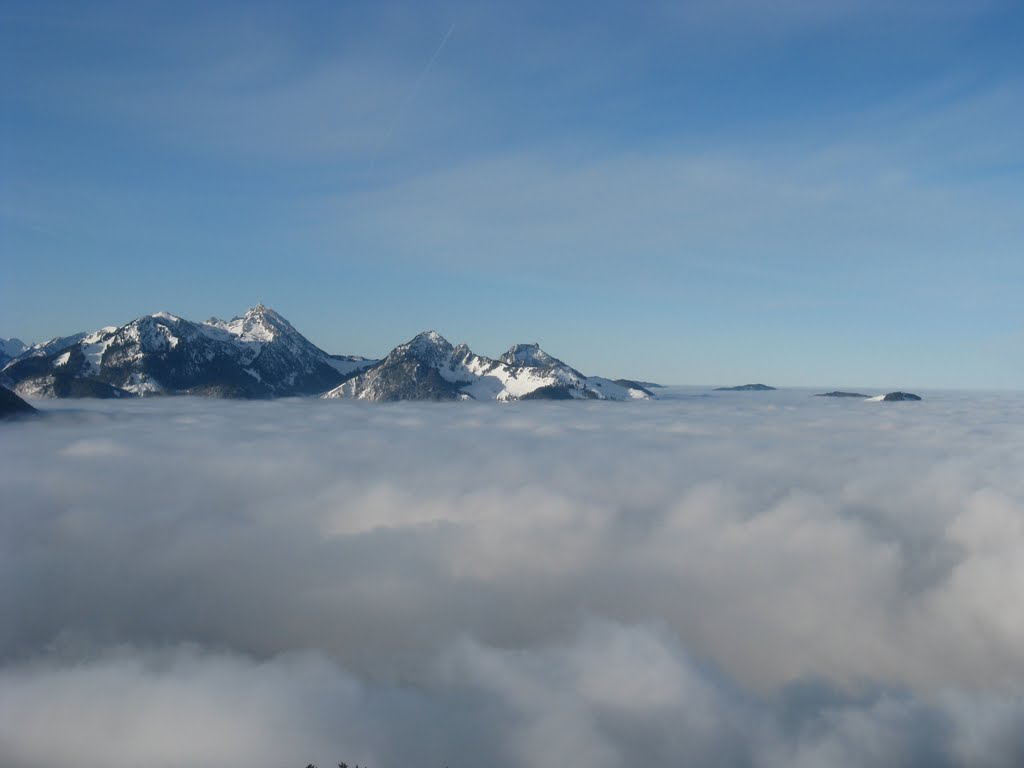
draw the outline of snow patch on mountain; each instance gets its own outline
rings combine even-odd
[[[117,328],[113,326],[107,326],[83,338],[81,342],[83,354],[89,367],[89,375],[97,375],[101,368],[103,354],[109,346],[111,339]]]

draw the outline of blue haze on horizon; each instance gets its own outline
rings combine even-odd
[[[314,342],[331,352],[377,356],[427,327],[489,356],[530,340],[588,373],[681,383],[968,388],[1024,389],[1024,3],[990,0],[889,3],[877,1],[538,2],[68,3],[4,1],[0,11],[0,333],[33,342],[165,310],[193,319],[237,314],[259,301],[276,308]]]

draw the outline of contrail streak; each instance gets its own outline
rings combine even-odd
[[[386,146],[395,130],[404,118],[414,97],[447,43],[455,28],[455,23],[453,22],[419,74],[407,94],[398,113],[383,135],[371,163],[371,170],[375,165],[380,151]]]
[[[439,45],[430,58],[417,79],[414,89],[418,86],[427,75],[449,39],[453,32],[455,27],[454,21],[450,26]]]

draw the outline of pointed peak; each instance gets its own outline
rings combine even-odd
[[[280,333],[289,336],[297,333],[291,324],[282,316],[274,310],[260,303],[248,309],[242,316],[236,316],[225,322],[212,316],[205,324],[227,331],[245,342],[272,342]]]
[[[283,317],[273,309],[261,303],[258,303],[246,311],[244,317],[249,318],[254,318],[265,317],[283,320]]]
[[[418,334],[403,346],[413,348],[428,348],[449,350],[453,348],[450,342],[435,330],[428,330]]]
[[[391,354],[400,356],[411,355],[422,358],[432,359],[451,354],[454,347],[440,334],[432,329],[418,334],[409,341],[395,348]]]
[[[164,311],[160,311],[147,316],[154,319],[163,320],[171,322],[179,322],[181,318],[168,312]]]
[[[448,344],[447,340],[439,333],[435,330],[428,330],[420,333],[414,337],[413,341],[420,340],[428,341],[435,344],[440,343]]]
[[[0,337],[0,353],[5,354],[9,357],[13,357],[23,352],[29,348],[24,342],[17,338],[4,339]]]

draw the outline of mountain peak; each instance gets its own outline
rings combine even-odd
[[[408,342],[408,346],[416,348],[449,349],[453,346],[441,334],[434,330],[429,330],[417,334],[413,339]]]
[[[283,319],[280,314],[271,308],[261,303],[258,303],[246,311],[245,316],[250,317],[263,316]]]
[[[529,366],[533,367],[566,366],[563,362],[543,351],[538,343],[522,343],[513,345],[510,349],[501,356],[500,360],[508,366]]]
[[[246,311],[244,318],[263,319],[280,324],[287,324],[285,318],[272,308],[268,307],[260,302]]]
[[[0,338],[0,367],[5,362],[21,354],[27,350],[28,346],[19,339],[15,338],[8,339]]]
[[[428,330],[418,334],[409,341],[395,348],[388,356],[411,356],[426,361],[435,362],[452,354],[454,347],[440,334],[434,330]]]
[[[277,336],[297,333],[288,321],[276,311],[260,303],[248,309],[241,317],[237,316],[228,321],[222,321],[212,317],[205,324],[221,328],[243,341],[254,342],[272,342]]]
[[[170,313],[165,311],[160,311],[147,316],[153,319],[163,320],[173,322],[180,322],[181,318]]]
[[[420,333],[414,337],[413,341],[422,340],[434,344],[448,344],[447,340],[439,333],[435,330],[428,330]]]

